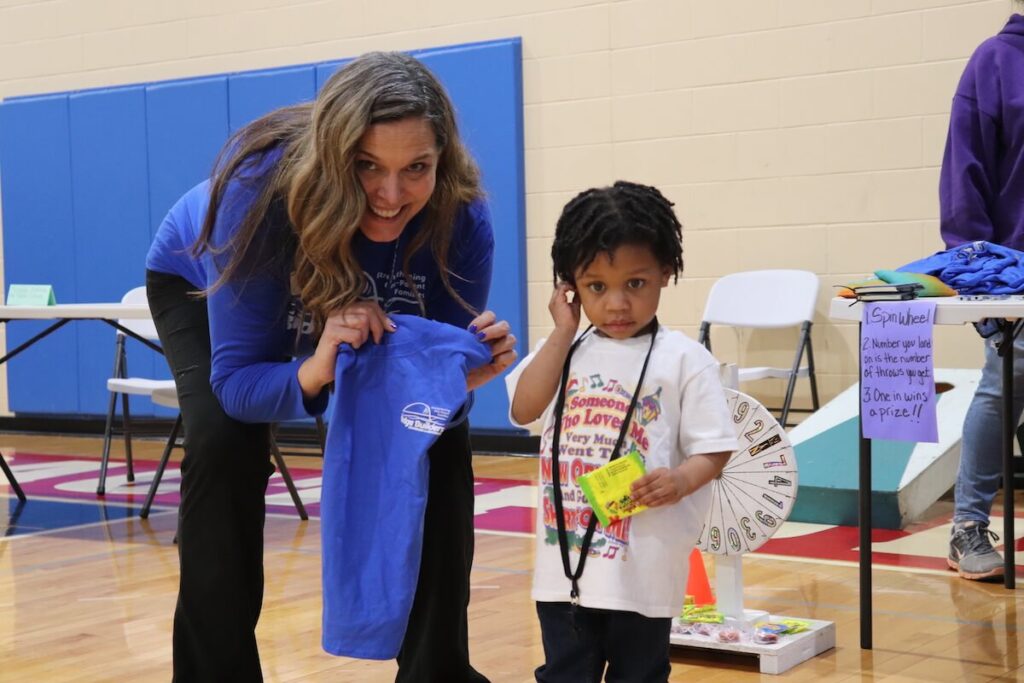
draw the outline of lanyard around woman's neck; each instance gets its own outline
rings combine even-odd
[[[563,512],[563,505],[558,458],[559,454],[562,421],[566,397],[566,389],[572,356],[581,343],[594,326],[590,325],[571,346],[564,362],[558,396],[554,412],[554,430],[552,440],[552,465],[553,497],[560,550],[565,576],[571,581],[570,600],[573,605],[579,605],[579,580],[582,575],[597,521],[596,515],[592,512],[581,544],[579,561],[574,572],[571,568],[565,520]],[[652,322],[651,339],[638,381],[622,424],[619,435],[609,461],[617,459],[631,422],[652,353],[658,328],[658,322],[656,317]]]

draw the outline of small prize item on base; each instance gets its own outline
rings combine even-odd
[[[724,617],[717,609],[715,605],[685,605],[681,614],[680,618],[684,621],[692,623],[723,623]]]
[[[695,622],[692,626],[692,633],[695,635],[709,637],[713,637],[717,634],[719,627],[713,624],[704,622]]]
[[[753,636],[753,631],[749,623],[744,620],[733,617],[725,617],[717,635],[718,641],[724,643],[732,643],[749,642]]]
[[[771,633],[775,635],[783,635],[787,633],[789,628],[788,626],[782,623],[774,622],[760,622],[755,625],[755,630],[767,633]]]
[[[683,622],[673,619],[671,629],[671,633],[683,635],[691,635],[693,632],[693,627],[694,625],[688,622]]]
[[[761,643],[769,643],[776,642],[781,636],[794,635],[806,631],[810,628],[809,622],[795,619],[784,618],[774,622],[760,622],[755,625],[754,641]]]
[[[786,634],[789,635],[794,635],[808,630],[810,626],[809,622],[795,619],[790,619],[781,619],[780,622],[787,627]]]
[[[622,457],[612,461],[586,474],[580,476],[579,483],[601,525],[606,528],[611,524],[647,508],[636,503],[631,497],[631,486],[633,482],[644,476],[645,472],[643,461],[639,453],[634,450]]]
[[[719,642],[726,643],[740,643],[741,634],[738,629],[731,627],[721,627],[718,631],[717,637]]]

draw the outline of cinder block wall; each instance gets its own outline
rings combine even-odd
[[[856,380],[855,326],[831,324],[825,314],[834,286],[880,267],[894,267],[942,248],[938,235],[937,181],[952,92],[973,46],[1000,28],[1014,5],[1010,0],[531,0],[179,0],[0,0],[0,97],[284,65],[357,54],[372,49],[409,49],[519,35],[523,38],[524,71],[530,347],[549,331],[550,240],[560,208],[577,191],[623,178],[659,185],[674,202],[685,226],[686,275],[665,296],[662,321],[695,335],[708,288],[717,277],[741,269],[789,267],[813,270],[823,279],[814,334],[821,390],[828,399]],[[722,359],[789,364],[796,335],[737,336],[724,331],[713,339]],[[981,341],[970,327],[937,330],[937,364],[952,367],[980,367]],[[781,384],[763,383],[749,388],[768,402],[781,392]]]

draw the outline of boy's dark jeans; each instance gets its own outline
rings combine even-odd
[[[574,616],[569,602],[537,602],[536,607],[541,626],[545,663],[534,671],[538,683],[601,683],[603,674],[606,683],[665,683],[670,675],[669,649],[671,619],[646,617],[638,613],[577,607]]]

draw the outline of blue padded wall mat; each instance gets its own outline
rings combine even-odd
[[[166,211],[187,189],[207,176],[219,151],[230,132],[274,108],[311,99],[331,74],[351,59],[35,97],[13,97],[0,103],[0,189],[3,199],[4,259],[7,283],[52,283],[61,302],[117,301],[129,288],[143,284],[145,251]],[[437,74],[452,95],[464,138],[480,165],[494,220],[496,247],[494,277],[489,307],[508,319],[517,338],[527,340],[521,52],[519,38],[412,51]],[[105,381],[112,367],[114,332],[102,323],[73,323],[19,357],[8,366],[10,407],[17,413],[101,415],[106,411]],[[478,392],[472,416],[474,427],[510,430],[503,382],[496,380]],[[133,374],[168,377],[163,360],[129,340],[129,369]],[[16,323],[8,329],[8,349],[43,328],[41,323]],[[132,409],[139,414],[168,414],[142,401]]]
[[[131,286],[144,283],[144,264],[150,241],[147,164],[145,91],[142,87],[129,87],[69,95],[72,200],[74,208],[76,297],[80,301],[118,301]],[[90,406],[106,406],[109,397],[104,380],[112,372],[115,331],[102,322],[78,322],[78,383],[79,405],[84,412]],[[153,377],[156,365],[153,353],[140,347],[137,353],[132,350],[128,371],[138,376]],[[152,402],[138,398],[132,405],[136,412],[152,413]]]
[[[65,94],[18,101],[0,106],[0,176],[4,225],[4,270],[7,283],[53,284],[60,302],[78,302],[75,277],[76,253],[73,213],[68,98]],[[30,413],[73,413],[79,410],[78,382],[78,323],[70,323],[23,353],[7,365],[9,403],[13,409]],[[7,326],[7,349],[11,350],[44,329],[49,323],[18,321]]]
[[[209,174],[221,147],[229,134],[228,77],[218,76],[151,84],[146,87],[147,117],[146,122],[150,210],[149,227],[152,238],[170,207],[189,189]],[[134,367],[134,357],[152,353],[137,344],[129,341],[129,368]],[[157,378],[171,378],[166,363],[161,360],[155,363]],[[175,415],[175,411],[151,405],[148,409],[158,415]]]
[[[232,132],[265,114],[280,107],[311,100],[316,96],[316,81],[315,66],[305,66],[296,68],[280,69],[232,75],[229,79],[229,121]]]
[[[149,227],[153,236],[171,206],[188,190],[208,175],[220,150],[229,133],[228,77],[221,76],[153,84],[146,86],[147,116],[147,137],[150,195],[150,214]]]
[[[521,58],[517,41],[509,51],[480,50],[471,46],[414,52],[442,81],[456,106],[460,131],[469,149],[479,164],[492,215],[495,241],[495,255],[491,289],[488,306],[508,321],[521,346],[520,355],[525,357],[528,340],[526,298],[525,199],[522,130],[522,87],[508,88],[508,82],[520,82]],[[508,420],[508,401],[503,379],[497,378],[477,391],[471,419],[475,427],[513,429]],[[467,68],[466,53],[474,54],[471,68]]]

